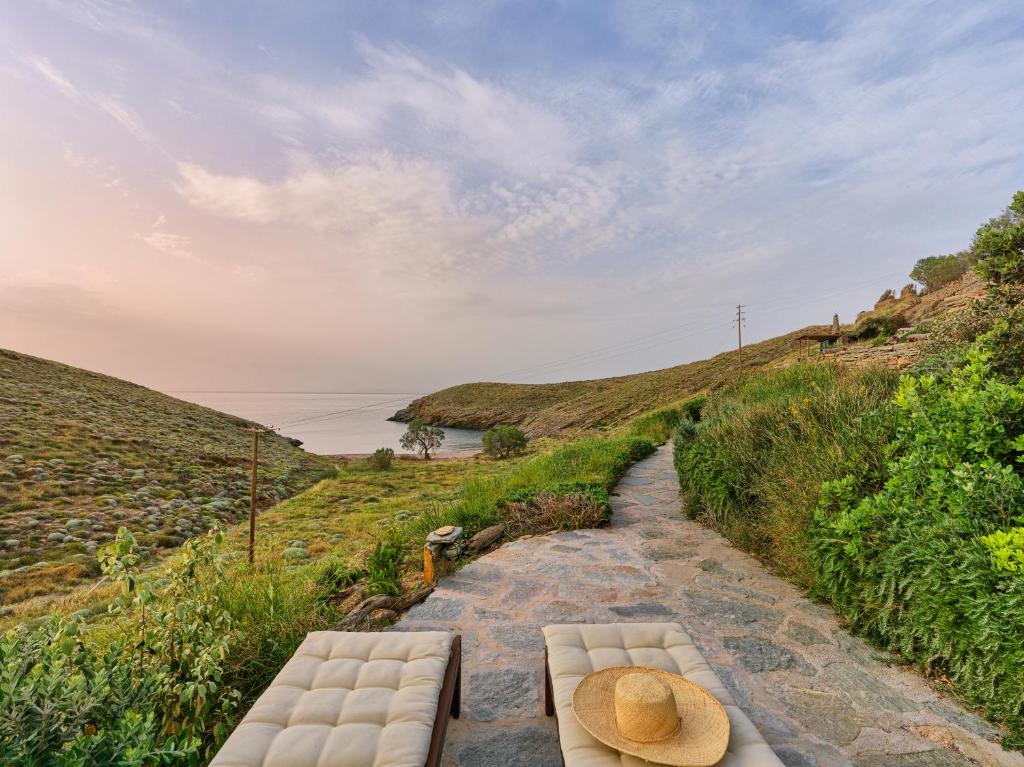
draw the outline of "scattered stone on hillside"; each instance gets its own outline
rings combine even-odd
[[[19,454],[12,454],[14,455],[9,455],[6,459],[7,462],[13,464],[21,464],[25,462],[25,460],[23,456]]]
[[[21,543],[19,539],[13,538],[8,538],[3,541],[3,545],[9,549],[15,549],[20,547]]]

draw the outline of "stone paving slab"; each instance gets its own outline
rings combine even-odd
[[[999,730],[934,690],[918,673],[892,665],[861,640],[843,631],[831,609],[809,602],[798,589],[776,577],[717,534],[683,517],[669,448],[664,448],[632,469],[617,488],[611,527],[521,539],[504,545],[442,581],[431,597],[405,614],[393,630],[446,629],[464,635],[463,715],[448,729],[446,767],[556,767],[562,764],[554,720],[543,715],[543,640],[539,628],[549,623],[663,621],[680,622],[785,764],[791,767],[954,767],[1004,765],[1024,767],[1024,755],[999,748]]]

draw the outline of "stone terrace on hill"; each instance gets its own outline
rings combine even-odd
[[[542,715],[543,643],[540,627],[551,622],[680,621],[779,756],[789,767],[965,767],[969,765],[1024,765],[1024,756],[1000,749],[998,730],[934,690],[918,673],[891,665],[862,641],[841,630],[833,611],[810,602],[794,587],[770,574],[755,560],[731,547],[723,538],[682,516],[668,448],[664,449],[635,467],[619,486],[612,527],[523,539],[506,545],[444,580],[436,591],[401,620],[394,630],[448,629],[462,633],[464,640],[463,716],[450,727],[445,764],[463,767],[555,767],[562,764],[554,721]]]

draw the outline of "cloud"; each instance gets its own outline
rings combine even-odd
[[[179,259],[196,263],[203,263],[202,259],[195,255],[192,249],[192,241],[190,237],[165,231],[166,217],[161,214],[154,223],[150,232],[143,234],[135,234],[137,238],[153,249]]]
[[[433,65],[401,47],[378,47],[363,41],[358,45],[365,65],[360,75],[316,84],[267,77],[262,83],[264,94],[254,107],[267,118],[277,122],[287,134],[300,125],[326,132],[327,136],[363,147],[401,147],[409,153],[479,164],[521,176],[536,176],[560,172],[570,166],[575,150],[570,127],[555,113],[539,103],[449,65]]]
[[[81,93],[50,60],[47,56],[40,55],[24,56],[24,61],[30,65],[51,85],[67,97],[77,100],[82,98]]]
[[[177,190],[192,206],[214,214],[258,224],[283,224],[330,236],[334,249],[349,260],[387,269],[401,264],[429,269],[456,266],[471,256],[472,235],[479,232],[483,223],[464,213],[452,195],[448,176],[440,166],[425,160],[400,159],[387,152],[361,154],[326,168],[306,158],[297,158],[287,175],[278,181],[264,181],[251,176],[220,175],[194,163],[180,163]]]

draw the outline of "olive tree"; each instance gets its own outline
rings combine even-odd
[[[400,442],[403,449],[420,453],[426,461],[431,459],[431,451],[436,451],[441,445],[445,438],[443,429],[423,423],[420,419],[415,419],[409,425],[405,434],[401,437]]]

